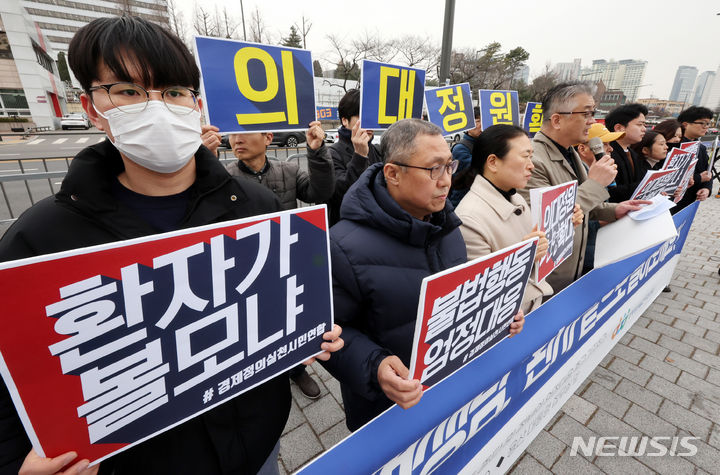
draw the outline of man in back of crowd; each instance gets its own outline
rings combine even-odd
[[[318,121],[313,121],[306,133],[308,172],[300,169],[297,162],[271,160],[266,157],[267,147],[272,141],[273,132],[263,133],[231,134],[228,142],[238,160],[230,163],[226,168],[231,175],[262,184],[278,196],[283,209],[296,209],[298,199],[307,203],[324,203],[332,196],[335,178],[333,172],[333,164],[324,142],[325,134]],[[307,398],[314,399],[320,397],[320,388],[307,372],[304,365],[300,365],[290,370],[289,375]]]
[[[472,160],[472,154],[475,141],[482,131],[482,127],[480,109],[478,106],[474,106],[473,111],[474,111],[475,127],[464,132],[462,139],[457,143],[453,145],[451,149],[453,158],[458,161],[458,168],[453,177],[458,175],[464,170],[470,167]],[[449,195],[450,202],[456,207],[469,189],[456,189],[452,188]]]
[[[593,123],[588,131],[587,141],[580,143],[575,146],[575,149],[587,170],[598,160],[589,145],[589,141],[595,137],[600,138],[603,144],[603,149],[604,155],[609,156],[612,154],[613,149],[611,143],[617,140],[623,136],[625,132],[610,132],[602,123]]]
[[[335,180],[333,169],[333,163],[328,150],[324,143],[324,133],[318,121],[313,121],[306,133],[308,171],[301,170],[298,162],[271,160],[266,156],[267,146],[272,142],[273,132],[234,134],[229,135],[229,143],[237,160],[230,163],[226,167],[231,175],[259,183],[274,192],[280,200],[283,209],[296,209],[298,199],[307,203],[325,203],[333,194]]]
[[[197,95],[200,78],[198,67],[184,43],[167,29],[143,19],[125,16],[96,19],[79,29],[69,45],[68,63],[85,92],[81,95],[82,107],[97,129],[105,132],[109,139],[84,149],[74,157],[58,193],[35,204],[14,223],[0,241],[0,262],[130,239],[281,210],[277,197],[262,186],[232,178],[210,150],[201,144],[200,111],[203,105]],[[85,472],[111,473],[117,475],[147,473],[277,473],[277,443],[289,416],[291,397],[288,378],[281,375],[108,459]],[[0,473],[53,474],[65,468],[65,473],[78,473],[87,468],[88,460],[74,462],[76,452],[40,457],[32,448],[4,384],[0,384]],[[324,334],[323,351],[321,360],[342,346],[338,328]]]
[[[645,169],[641,162],[641,159],[630,146],[641,141],[646,131],[645,118],[649,110],[642,104],[633,103],[620,106],[612,110],[605,118],[605,125],[609,131],[625,133],[611,144],[613,150],[611,156],[618,167],[614,186],[609,187],[610,202],[618,203],[630,199],[630,198],[645,174]]]
[[[605,203],[609,195],[606,187],[612,183],[618,173],[611,157],[606,156],[596,161],[586,170],[572,145],[588,142],[588,133],[596,112],[592,86],[584,82],[570,82],[559,84],[548,91],[543,100],[543,123],[541,129],[534,137],[533,171],[525,190],[518,190],[529,203],[529,189],[556,185],[575,180],[579,181],[576,201],[586,214],[581,227],[575,229],[572,255],[548,276],[547,280],[556,294],[576,280],[582,275],[589,220],[615,221],[632,210],[639,209],[638,202],[626,202],[618,204]]]
[[[340,219],[340,208],[344,196],[350,187],[370,165],[382,162],[382,154],[372,142],[373,138],[373,131],[360,128],[359,116],[360,106],[360,91],[356,89],[350,89],[339,102],[338,113],[342,125],[338,130],[338,141],[330,146],[330,152],[333,162],[335,177],[335,189],[332,197],[328,204],[330,226],[334,224]]]
[[[390,126],[381,138],[386,162],[371,165],[348,191],[341,207],[341,220],[331,230],[331,248],[335,318],[342,326],[347,351],[336,353],[324,366],[340,381],[348,429],[354,431],[395,403],[406,409],[415,405],[423,395],[420,381],[407,379],[422,278],[466,262],[466,249],[459,227],[461,223],[446,200],[453,172],[456,166],[440,128],[429,122],[416,119],[404,119]],[[519,332],[524,321],[520,314],[511,325],[511,333]]]
[[[712,177],[708,169],[709,163],[708,153],[706,147],[700,142],[697,153],[697,161],[693,177],[694,184],[687,189],[683,197],[672,210],[674,214],[697,200],[700,201],[707,199],[712,190]],[[681,124],[683,132],[682,143],[699,140],[707,134],[713,117],[713,113],[709,108],[693,106],[686,109],[679,114],[678,120]]]

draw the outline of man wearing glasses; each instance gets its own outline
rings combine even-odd
[[[576,228],[572,255],[547,277],[547,281],[552,287],[556,294],[579,278],[582,274],[589,220],[614,221],[646,202],[630,201],[617,204],[605,203],[609,195],[606,187],[612,183],[617,173],[617,166],[609,156],[605,156],[592,164],[587,173],[573,145],[587,142],[590,126],[595,123],[594,116],[596,112],[592,86],[584,82],[569,82],[557,85],[548,91],[543,100],[543,125],[533,139],[534,151],[532,160],[535,167],[525,190],[517,190],[529,202],[529,189],[557,185],[574,180],[578,180],[577,202],[586,214],[581,230]]]
[[[706,147],[701,143],[698,148],[697,161],[693,178],[695,184],[687,189],[682,199],[678,202],[677,206],[673,210],[674,214],[697,200],[702,201],[708,197],[712,189],[712,178],[708,169],[709,163],[708,153]],[[708,133],[708,128],[710,127],[713,114],[711,110],[705,107],[693,106],[686,109],[679,114],[678,120],[681,124],[683,132],[683,136],[680,142],[687,142],[699,140]]]
[[[429,122],[407,118],[390,126],[381,138],[385,162],[371,165],[345,194],[340,211],[340,220],[331,230],[331,248],[335,319],[342,327],[346,347],[323,365],[340,381],[348,429],[354,431],[395,403],[405,409],[418,403],[422,395],[420,381],[407,379],[421,283],[423,278],[466,261],[466,248],[458,226],[462,224],[447,201],[452,173],[458,168],[439,127]]]
[[[278,200],[269,190],[257,184],[232,178],[210,150],[201,145],[199,74],[195,60],[180,39],[154,23],[134,17],[98,18],[79,30],[70,43],[68,56],[71,68],[85,91],[81,97],[83,108],[94,125],[110,139],[82,150],[72,161],[59,193],[36,204],[20,217],[0,241],[0,261],[10,260],[111,242],[281,210]],[[120,474],[164,473],[277,473],[277,454],[272,455],[290,412],[291,395],[287,376],[281,375],[223,404],[108,459],[88,470],[88,460],[78,461],[75,451],[42,458],[32,450],[5,386],[0,384],[0,469],[1,473],[51,474],[66,468],[64,473],[97,472]],[[335,342],[323,342],[321,360],[342,346],[338,327],[322,336]]]

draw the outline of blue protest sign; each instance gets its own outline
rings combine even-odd
[[[362,63],[361,76],[361,90],[360,119],[361,127],[367,129],[385,129],[395,122],[407,118],[421,118],[422,114],[424,84],[425,80],[425,71],[420,69],[377,62],[364,59]]]
[[[202,76],[201,90],[207,120],[225,133],[294,130],[305,130],[310,122],[315,120],[315,97],[311,51],[292,48],[258,44],[226,39],[195,37],[196,57]]]
[[[479,90],[479,105],[481,113],[482,127],[484,130],[493,125],[501,124],[520,125],[518,91],[494,90]]]
[[[326,121],[335,121],[339,120],[338,109],[337,107],[326,107],[316,106],[316,114],[317,120],[321,121],[325,120]]]
[[[543,120],[543,116],[542,103],[534,102],[527,102],[523,123],[523,129],[527,131],[531,138],[540,130]]]
[[[450,135],[457,132],[474,128],[475,124],[474,119],[471,91],[469,83],[424,90],[428,113],[428,120],[437,125],[443,130],[444,135]]]
[[[527,316],[523,332],[512,339],[506,339],[424,393],[419,403],[406,411],[395,405],[301,470],[300,474],[322,474],[346,467],[356,473],[505,473],[547,423],[656,298],[671,278],[698,206],[696,202],[672,217],[678,233],[676,237],[642,252],[588,273]]]

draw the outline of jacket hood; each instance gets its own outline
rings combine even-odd
[[[340,218],[356,222],[381,231],[411,245],[420,247],[449,233],[460,226],[461,221],[455,214],[451,203],[447,200],[444,209],[431,215],[429,221],[422,221],[413,217],[399,206],[395,200],[389,195],[383,172],[384,163],[377,163],[370,166],[349,189],[343,200],[340,211]]]

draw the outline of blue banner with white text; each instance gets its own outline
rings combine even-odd
[[[553,392],[557,409],[574,392],[574,386],[557,382],[563,373],[573,376],[579,355],[590,355],[591,367],[584,370],[588,374],[659,293],[670,278],[697,210],[697,202],[673,216],[678,236],[647,250],[602,268],[593,270],[527,316],[523,332],[514,338],[505,340],[426,392],[418,404],[407,410],[394,406],[308,465],[301,474],[319,474],[338,472],[398,474],[403,473],[459,473],[463,468],[486,473],[504,473],[552,416],[537,419],[535,428],[524,427],[518,416],[544,412],[543,401],[551,401],[544,395]],[[575,379],[578,386],[586,376],[582,371]]]

